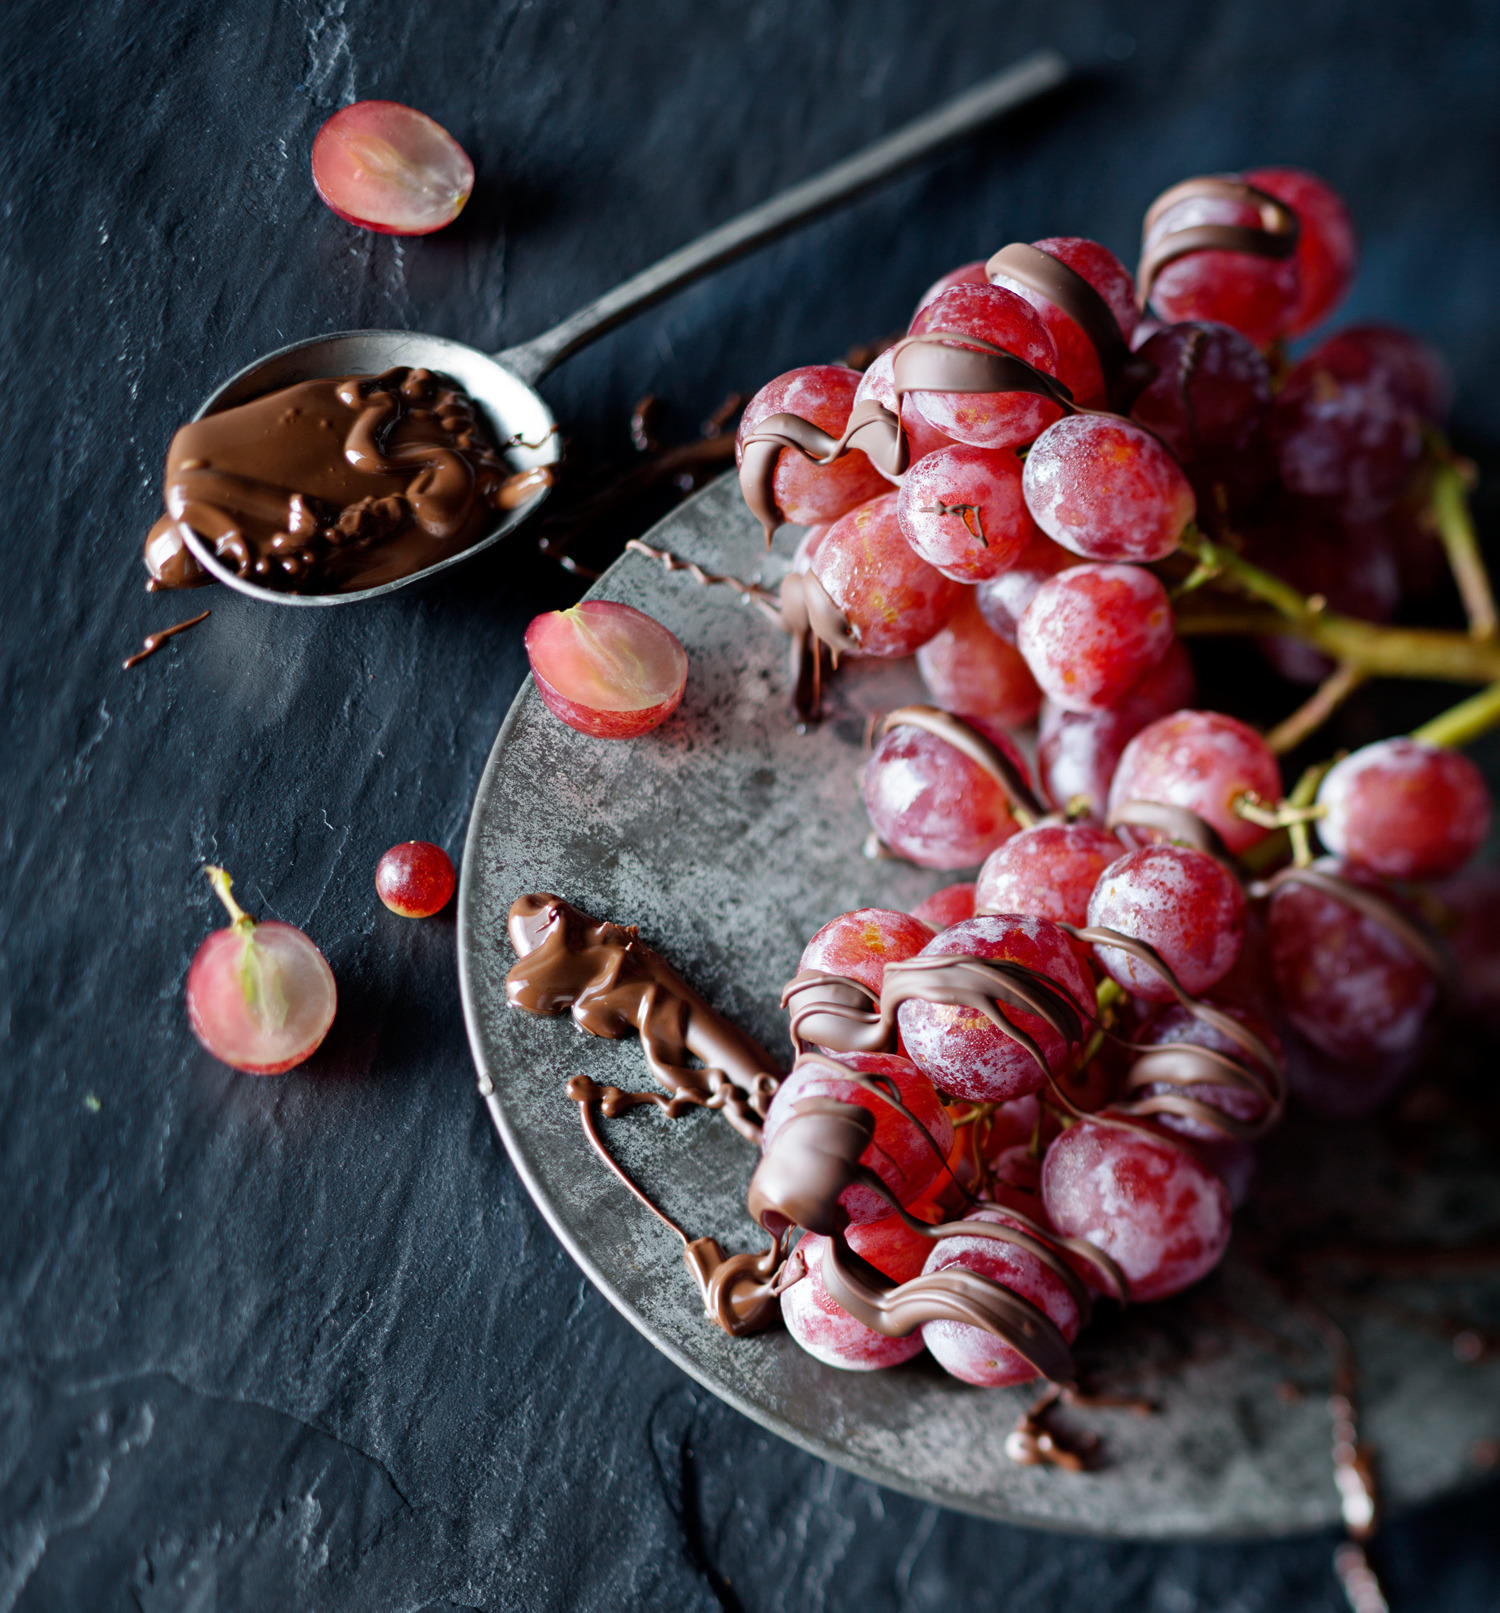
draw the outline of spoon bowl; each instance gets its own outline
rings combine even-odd
[[[813,217],[997,117],[1054,90],[1070,76],[1067,63],[1056,51],[1039,51],[861,151],[719,227],[635,275],[556,326],[526,343],[491,356],[461,342],[414,332],[370,330],[319,336],[287,345],[247,365],[213,392],[193,417],[195,421],[293,384],[344,375],[375,375],[398,366],[424,368],[458,383],[473,399],[515,472],[558,462],[562,451],[555,420],[536,385],[550,369],[617,325],[700,276]],[[544,488],[516,510],[496,511],[492,522],[470,546],[405,575],[357,590],[303,594],[268,588],[240,575],[192,528],[183,527],[184,540],[199,563],[217,581],[255,599],[282,606],[323,607],[366,601],[417,584],[490,548],[534,513],[546,495]]]

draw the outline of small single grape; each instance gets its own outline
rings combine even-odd
[[[954,444],[928,454],[908,471],[898,494],[897,515],[903,533],[917,554],[955,581],[971,584],[997,575],[1017,562],[1038,530],[1022,493],[1023,463],[1013,450],[993,450]]]
[[[402,917],[423,918],[437,914],[452,897],[456,884],[456,875],[451,859],[442,848],[427,842],[411,841],[392,846],[377,862],[375,881],[377,892],[383,904],[392,912]]]
[[[186,981],[186,1004],[190,1026],[208,1053],[233,1068],[257,1075],[279,1074],[306,1060],[322,1042],[333,1021],[337,1004],[336,984],[331,969],[314,943],[301,930],[279,921],[254,922],[233,899],[229,875],[211,865],[204,870],[231,916],[231,925],[208,936],[196,951]]]
[[[564,723],[582,733],[605,739],[634,739],[660,725],[679,706],[685,690],[689,663],[684,648],[672,633],[648,615],[622,603],[586,599],[577,606],[536,616],[527,629],[525,645],[537,690],[545,705]]]
[[[319,196],[330,209],[346,221],[375,232],[397,235],[423,235],[444,227],[458,216],[473,189],[474,167],[468,156],[448,132],[427,115],[396,102],[372,100],[354,103],[339,110],[322,125],[312,145],[312,175]]]
[[[1366,746],[1336,763],[1323,780],[1316,797],[1325,814],[1317,823],[1318,836],[1333,854],[1355,861],[1385,877],[1406,880],[1440,879],[1457,872],[1477,851],[1487,835],[1491,814],[1490,794],[1482,773],[1466,755],[1408,737],[1394,737]]]
[[[1264,356],[1244,336],[1226,326],[1202,322],[1186,322],[1165,327],[1140,348],[1141,356],[1155,367],[1155,378],[1139,393],[1131,409],[1132,417],[1157,435],[1182,465],[1244,454],[1262,437],[1272,398],[1270,371]]]
[[[1021,831],[992,853],[981,869],[976,885],[975,902],[977,911],[1021,913],[1082,927],[1088,923],[1089,900],[1103,872],[1123,855],[1124,849],[1115,834],[1088,824],[1040,824]]]
[[[891,910],[866,908],[840,915],[821,927],[808,942],[799,959],[798,972],[817,970],[852,978],[879,996],[886,964],[913,957],[931,940],[931,931],[920,917]]]
[[[1019,625],[1017,645],[1042,691],[1060,706],[1079,711],[1098,710],[1119,704],[1165,656],[1174,639],[1174,618],[1166,589],[1153,573],[1135,565],[1094,563],[1071,568],[1047,580],[1036,592]]]
[[[975,598],[981,613],[993,632],[1010,644],[1016,644],[1020,620],[1039,587],[1051,577],[1077,565],[1077,556],[1053,542],[1038,530],[1023,553],[1009,569],[978,584],[975,590]]]
[[[985,285],[989,283],[986,271],[986,260],[976,260],[949,271],[929,286],[918,301],[913,312],[913,318],[945,291],[956,285],[965,284]]]
[[[1006,728],[1024,727],[1035,719],[1043,697],[1019,650],[989,629],[971,589],[967,589],[948,624],[916,652],[917,667],[934,702],[944,710],[986,717]]]
[[[973,881],[950,884],[938,890],[918,904],[912,911],[912,915],[930,926],[933,931],[939,932],[974,916],[976,887]]]

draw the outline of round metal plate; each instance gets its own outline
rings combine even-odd
[[[903,1492],[980,1515],[1073,1531],[1155,1539],[1282,1534],[1336,1523],[1325,1360],[1315,1334],[1241,1254],[1190,1296],[1098,1320],[1079,1343],[1080,1363],[1114,1387],[1156,1400],[1156,1416],[1102,1410],[1066,1414],[1103,1437],[1105,1464],[1088,1475],[1011,1465],[1002,1445],[1029,1391],[978,1391],[948,1378],[924,1359],[881,1373],[841,1373],[807,1356],[781,1331],[734,1341],[705,1320],[675,1237],[629,1196],[592,1154],[563,1086],[573,1073],[631,1088],[651,1084],[637,1042],[591,1039],[566,1019],[540,1019],[506,1008],[507,909],[518,894],[553,890],[597,916],[636,926],[712,1001],[784,1059],[790,1054],[777,998],[808,936],[831,916],[866,904],[906,908],[951,878],[860,855],[867,826],[856,785],[867,717],[921,695],[911,664],[850,663],[837,678],[831,713],[819,729],[799,735],[789,716],[784,638],[725,589],[705,589],[628,553],[592,592],[642,609],[670,627],[687,647],[692,667],[684,705],[664,728],[637,743],[596,742],[557,723],[527,682],[502,726],[478,791],[464,856],[459,901],[459,965],[471,1046],[497,1127],[538,1206],[583,1270],[618,1309],[687,1373],[746,1415],[818,1456]],[[1364,1434],[1379,1450],[1384,1495],[1392,1506],[1427,1500],[1468,1480],[1476,1441],[1500,1434],[1500,1361],[1460,1365],[1443,1333],[1368,1313],[1350,1322],[1364,1369]],[[1374,1127],[1292,1121],[1265,1149],[1255,1211],[1263,1224],[1290,1225],[1342,1205],[1348,1232],[1463,1234],[1500,1199],[1495,1160],[1484,1155],[1410,1192]],[[714,1233],[731,1250],[761,1245],[742,1207],[754,1155],[720,1116],[700,1111],[674,1123],[646,1108],[604,1126],[616,1158],[692,1236]],[[715,570],[778,581],[786,560],[768,556],[731,475],[710,486],[661,523],[651,540]],[[1434,1306],[1434,1294],[1409,1284],[1404,1303]],[[1465,1297],[1494,1306],[1494,1284]]]

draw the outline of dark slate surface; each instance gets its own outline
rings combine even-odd
[[[0,1140],[0,1609],[403,1609],[1334,1608],[1326,1538],[1257,1548],[1106,1546],[984,1525],[884,1494],[778,1444],[692,1387],[586,1287],[526,1201],[476,1101],[457,1003],[451,919],[404,924],[373,900],[372,863],[389,842],[416,835],[458,847],[478,770],[522,673],[520,628],[574,586],[521,545],[426,596],[350,612],[276,614],[219,596],[210,622],[131,675],[119,658],[178,604],[143,594],[137,558],[170,429],[214,383],[280,340],[358,324],[412,325],[496,346],[528,336],[629,270],[1039,44],[1057,44],[1100,75],[1030,133],[997,133],[685,295],[559,371],[547,391],[583,453],[618,446],[630,401],[653,387],[691,424],[728,392],[897,325],[928,278],[1008,237],[1091,232],[1128,255],[1142,206],[1186,172],[1282,159],[1324,170],[1355,202],[1368,262],[1350,313],[1403,318],[1441,341],[1459,370],[1459,422],[1478,444],[1500,439],[1497,149],[1500,18],[1494,5],[964,3],[916,7],[897,0],[389,4],[11,0],[1,16],[6,489],[0,883],[5,1101]],[[269,1083],[231,1075],[195,1049],[180,1011],[186,962],[217,916],[197,865],[228,863],[249,906],[308,928],[340,977],[341,1017],[306,1072]],[[474,154],[480,187],[458,227],[405,245],[344,227],[313,198],[306,158],[318,122],[347,99],[409,100],[440,118]],[[1388,1529],[1385,1556],[1397,1607],[1478,1610],[1500,1602],[1493,1488]]]

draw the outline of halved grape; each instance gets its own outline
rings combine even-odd
[[[1058,704],[1077,711],[1098,710],[1119,704],[1165,656],[1174,639],[1174,618],[1166,590],[1153,573],[1138,566],[1122,564],[1090,564],[1074,567],[1049,579],[1037,590],[1020,623],[1017,645],[1044,693]]]
[[[1024,727],[1036,718],[1042,695],[1019,650],[992,631],[981,614],[972,589],[967,589],[949,623],[915,653],[919,670],[933,701],[947,711],[987,717],[1006,728]]]
[[[1183,531],[1197,511],[1194,493],[1180,466],[1154,436],[1137,425],[1113,415],[1077,415],[1060,420],[1042,433],[1027,454],[1023,482],[1026,505],[1035,521],[1055,542],[1090,560],[1148,562],[1162,559],[1177,550]]]
[[[890,485],[860,449],[851,450],[827,465],[818,465],[797,450],[782,447],[773,472],[772,495],[786,522],[802,525],[830,523],[885,490]],[[743,460],[744,442],[757,426],[773,414],[788,413],[806,420],[837,439],[847,426],[861,381],[860,373],[843,365],[819,365],[795,369],[773,379],[758,391],[745,406],[736,435],[736,462]]]
[[[422,235],[451,224],[466,203],[474,183],[474,166],[460,145],[432,118],[400,103],[374,100],[358,102],[338,111],[321,126],[312,147],[312,174],[319,197],[341,218],[367,230],[396,235]]]
[[[322,1042],[336,1014],[337,992],[333,974],[321,952],[301,930],[280,921],[253,922],[232,899],[228,875],[211,866],[205,869],[234,922],[206,938],[194,956],[186,981],[186,1007],[191,1028],[208,1053],[233,1068],[260,1076],[282,1073],[307,1059]]]
[[[1086,1120],[1073,1125],[1049,1147],[1041,1174],[1044,1201],[1054,1226],[1065,1235],[1083,1238],[1114,1258],[1128,1279],[1131,1299],[1139,1302],[1163,1298],[1196,1283],[1220,1262],[1232,1230],[1229,1194],[1220,1177],[1184,1149],[1135,1131]]]
[[[1364,747],[1338,762],[1323,779],[1316,800],[1326,813],[1317,823],[1318,836],[1331,851],[1391,878],[1407,880],[1439,879],[1456,872],[1477,852],[1488,831],[1491,813],[1489,789],[1480,770],[1464,754],[1400,735]]]
[[[585,600],[577,606],[536,616],[527,629],[525,645],[538,693],[550,711],[570,727],[591,736],[609,739],[633,739],[655,728],[679,706],[689,672],[686,652],[674,635],[652,618],[628,605],[604,600]]]

